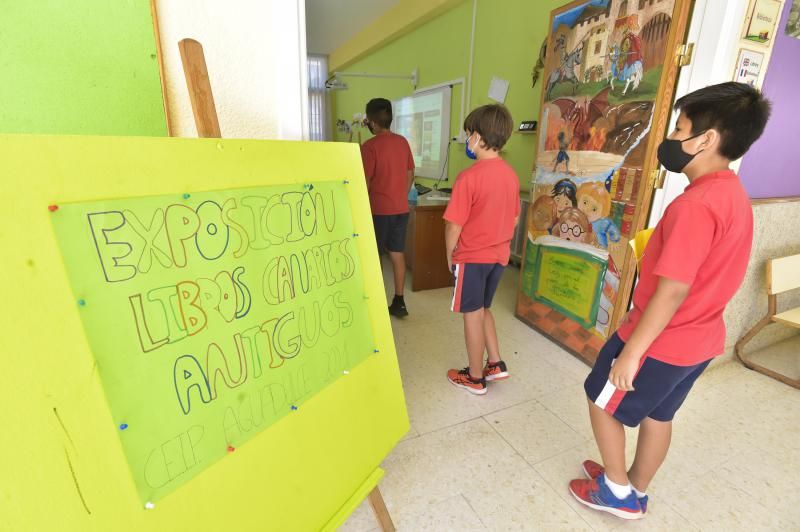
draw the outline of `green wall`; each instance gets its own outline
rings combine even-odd
[[[535,90],[531,88],[531,70],[537,60],[540,46],[547,33],[550,11],[565,4],[567,0],[478,0],[471,100],[466,107],[467,114],[472,108],[491,102],[487,94],[491,77],[496,76],[510,81],[506,103],[517,125],[524,120],[538,120],[542,79],[538,81]],[[424,87],[467,75],[472,13],[472,0],[466,0],[449,11],[348,67],[344,71],[383,73],[410,73],[414,67],[419,69],[419,86]],[[340,118],[350,121],[354,113],[363,112],[365,103],[372,97],[396,98],[411,94],[412,88],[409,81],[363,78],[343,78],[350,88],[332,92],[333,120]],[[514,133],[504,149],[504,156],[517,172],[523,190],[528,190],[534,160],[537,136]],[[450,149],[448,181],[451,186],[456,175],[471,163],[464,154],[464,145],[452,143]],[[457,85],[453,91],[451,111],[451,137],[461,130],[459,119],[461,91]],[[335,140],[347,140],[347,135],[334,130]],[[363,129],[362,141],[369,137],[369,133]],[[421,183],[430,184],[430,180],[420,179]]]
[[[0,89],[0,133],[16,133],[123,135],[161,136],[167,135],[152,20],[148,0],[0,0],[0,67],[3,73]]]

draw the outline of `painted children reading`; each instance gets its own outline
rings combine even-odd
[[[598,182],[588,182],[581,185],[577,192],[578,208],[585,214],[592,226],[598,244],[603,248],[607,248],[609,244],[619,242],[620,238],[620,231],[609,217],[611,209],[611,198],[604,185]]]

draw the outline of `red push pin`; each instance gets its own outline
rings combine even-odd
[[[232,445],[228,445],[227,450],[229,453],[233,453],[235,450],[235,449]]]
[[[51,212],[54,212],[58,210],[58,205],[54,204],[48,206],[48,210]]]

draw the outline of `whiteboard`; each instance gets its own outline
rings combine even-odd
[[[392,131],[405,137],[408,141],[412,151],[416,168],[414,175],[434,179],[447,179],[447,152],[450,135],[450,120],[451,88],[448,86],[418,93],[392,101],[393,113]]]

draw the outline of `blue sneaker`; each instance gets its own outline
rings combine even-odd
[[[581,503],[593,509],[606,512],[623,519],[630,520],[640,519],[645,516],[636,495],[632,492],[624,499],[618,499],[611,491],[605,483],[605,476],[602,474],[594,479],[580,479],[572,480],[569,485],[570,493]]]
[[[588,479],[595,479],[605,472],[603,466],[592,460],[585,460],[582,465],[584,473]],[[644,497],[639,497],[638,499],[643,513],[646,513],[647,509],[648,497],[646,494]]]

